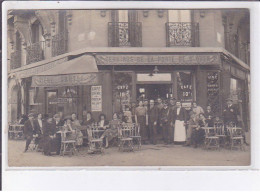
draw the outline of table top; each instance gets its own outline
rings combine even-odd
[[[14,126],[23,127],[25,125],[21,124],[10,124],[10,126]]]
[[[65,130],[67,131],[58,131],[55,133],[72,133],[72,131],[71,131]]]

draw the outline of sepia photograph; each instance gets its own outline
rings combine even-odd
[[[245,8],[161,9],[132,9],[10,9],[7,14],[7,92],[2,94],[7,97],[7,130],[6,134],[7,148],[7,167],[56,167],[165,166],[251,166],[250,91],[250,10]]]

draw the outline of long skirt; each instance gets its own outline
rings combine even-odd
[[[102,135],[101,137],[107,137],[109,142],[116,137],[118,137],[118,131],[115,129],[109,129],[105,130],[105,131]]]
[[[182,142],[186,141],[186,130],[184,125],[184,121],[176,120],[175,123],[174,137],[174,141],[177,142]]]
[[[137,120],[139,125],[140,125],[140,133],[142,140],[146,141],[147,139],[148,141],[148,136],[146,126],[146,117],[144,116],[137,116]]]

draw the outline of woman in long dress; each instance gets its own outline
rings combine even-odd
[[[173,120],[172,125],[174,125],[174,142],[184,143],[186,140],[186,131],[185,127],[186,123],[186,110],[182,107],[181,106],[181,102],[179,101],[176,102],[176,107],[173,112],[173,115],[170,117],[174,119]]]
[[[145,145],[148,140],[148,136],[146,128],[146,123],[148,123],[147,120],[148,122],[147,115],[147,109],[143,106],[143,102],[141,101],[139,101],[139,105],[135,110],[135,118],[136,124],[137,122],[140,126],[140,133],[142,140],[142,141]]]

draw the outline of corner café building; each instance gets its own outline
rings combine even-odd
[[[113,112],[117,112],[124,109],[126,105],[130,105],[138,100],[143,98],[150,99],[155,99],[159,97],[166,99],[173,97],[182,101],[182,106],[187,106],[194,100],[205,109],[208,103],[212,106],[214,112],[221,115],[227,98],[231,97],[238,106],[244,122],[245,126],[249,127],[249,96],[248,92],[249,76],[249,66],[222,48],[115,48],[87,48],[79,51],[68,53],[55,57],[50,60],[41,61],[37,63],[25,66],[11,71],[9,75],[9,89],[11,96],[11,119],[16,120],[15,116],[23,113],[36,112],[47,113],[51,115],[57,112],[62,111],[66,115],[76,112],[81,120],[83,110],[92,111],[96,120],[100,113],[105,113],[110,120]]]

